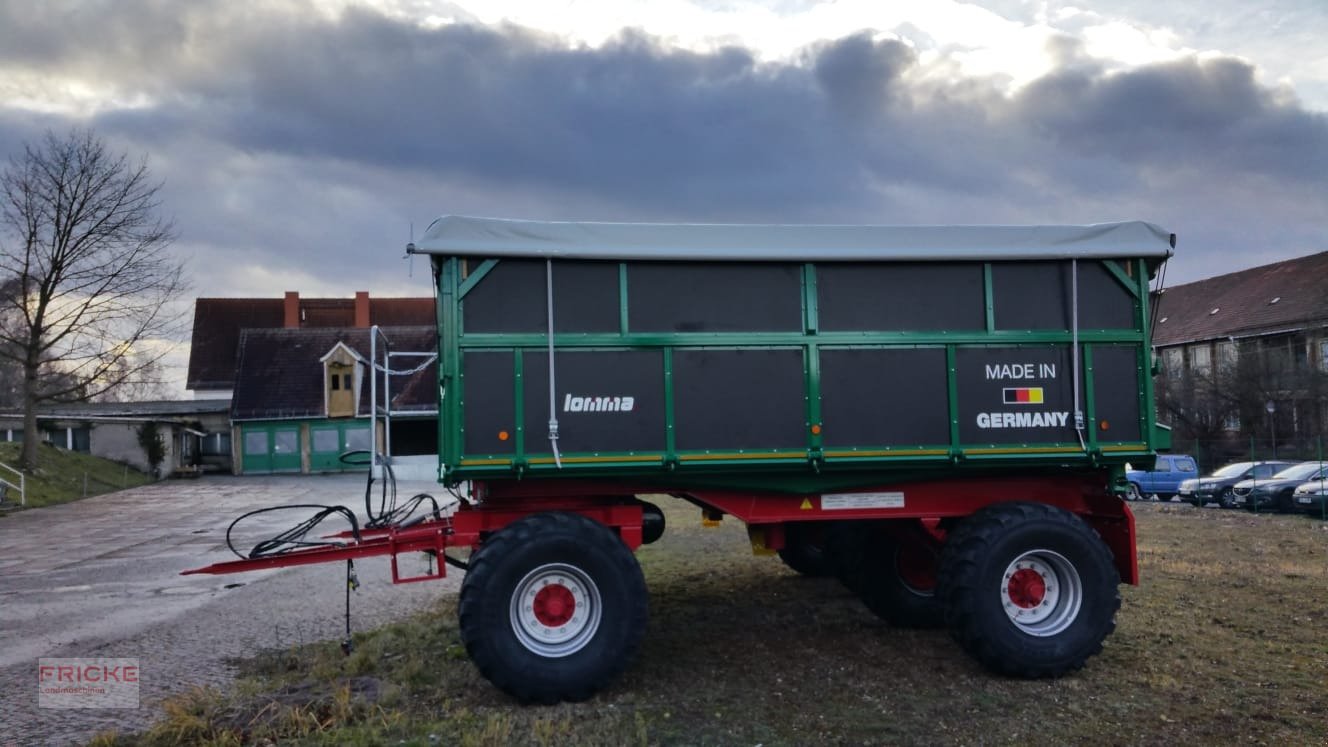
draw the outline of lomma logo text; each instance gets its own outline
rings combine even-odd
[[[628,412],[634,409],[634,396],[575,396],[567,393],[564,400],[563,412]]]

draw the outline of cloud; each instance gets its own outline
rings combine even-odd
[[[48,4],[35,17],[0,1],[0,66],[25,75],[81,84],[80,105],[65,116],[0,105],[0,145],[8,150],[45,127],[76,120],[91,124],[122,148],[149,153],[194,263],[199,293],[241,295],[284,282],[350,290],[401,287],[405,264],[396,262],[412,221],[420,228],[441,212],[557,218],[809,222],[1082,222],[1131,218],[1152,219],[1181,234],[1180,277],[1209,274],[1246,260],[1251,242],[1267,253],[1307,253],[1328,219],[1307,208],[1328,198],[1328,124],[1282,89],[1262,85],[1249,62],[1218,55],[1194,56],[1125,68],[1089,56],[1082,39],[1055,37],[1046,52],[1056,68],[1011,94],[1005,79],[956,76],[947,59],[919,54],[908,38],[867,30],[811,45],[790,59],[771,61],[740,45],[693,52],[630,29],[595,47],[517,26],[423,25],[356,6],[332,15],[295,2],[269,12],[218,1],[188,4],[127,0],[111,4]],[[89,103],[102,90],[110,100]]]

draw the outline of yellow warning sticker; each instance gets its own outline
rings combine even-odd
[[[804,499],[800,506],[800,510],[813,510],[813,506],[809,498],[804,498]]]

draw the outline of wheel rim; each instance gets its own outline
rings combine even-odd
[[[910,593],[923,597],[931,597],[935,595],[936,579],[936,563],[935,556],[922,549],[905,546],[898,549],[895,555],[895,570],[901,584]]]
[[[1141,493],[1139,487],[1131,482],[1128,489],[1128,497],[1132,500],[1138,501],[1141,497]]]
[[[1064,556],[1049,550],[1035,550],[1019,555],[1006,569],[1001,580],[999,592],[1002,607],[1012,623],[1022,632],[1039,637],[1048,637],[1062,632],[1074,622],[1083,602],[1083,587],[1078,572]]]
[[[566,564],[556,563],[539,566],[528,573],[517,585],[512,596],[510,608],[510,623],[519,642],[527,649],[539,655],[552,658],[565,657],[582,649],[594,636],[601,624],[602,606],[599,590],[591,578],[582,569]]]

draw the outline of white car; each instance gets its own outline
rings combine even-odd
[[[1328,478],[1305,482],[1296,488],[1292,496],[1292,506],[1295,511],[1321,517],[1328,515]]]

